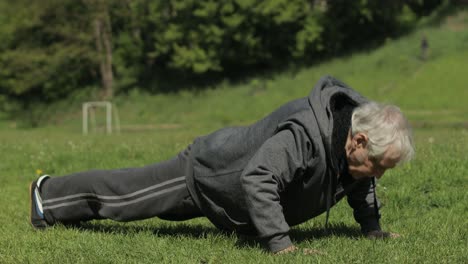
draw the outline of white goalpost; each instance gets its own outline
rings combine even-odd
[[[89,127],[88,123],[89,119],[95,124],[95,108],[100,107],[104,107],[106,110],[106,133],[111,135],[112,131],[112,121],[114,118],[115,124],[115,129],[117,133],[120,133],[120,122],[118,114],[117,108],[107,101],[97,101],[93,102],[87,102],[83,103],[82,109],[83,117],[83,123],[82,127],[84,136],[88,134]]]

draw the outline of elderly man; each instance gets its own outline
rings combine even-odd
[[[288,234],[291,226],[297,225],[325,212],[327,216],[331,207],[346,195],[363,233],[370,236],[381,237],[389,234],[381,230],[374,178],[380,178],[386,170],[411,159],[414,153],[411,131],[405,118],[397,107],[370,102],[342,82],[327,76],[318,82],[309,96],[289,102],[259,121],[249,126],[224,128],[206,136],[195,139],[193,143],[171,160],[139,168],[111,170],[95,170],[58,177],[43,176],[31,183],[31,224],[38,229],[58,223],[78,222],[94,219],[113,219],[119,221],[128,221],[153,217],[171,220],[184,220],[205,215],[219,229],[257,236],[271,252],[282,253],[296,250]]]

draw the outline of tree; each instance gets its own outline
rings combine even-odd
[[[4,22],[0,28],[0,37],[2,37],[2,44],[0,48],[0,83],[1,93],[25,102],[32,101],[52,101],[64,97],[78,87],[88,86],[95,78],[95,53],[93,49],[88,16],[86,18],[87,8],[78,1],[68,1],[64,2],[59,0],[33,1],[18,0],[7,4],[4,10]]]
[[[209,80],[217,77],[239,76],[297,62],[313,62],[320,56],[333,54],[354,48],[367,47],[394,35],[415,21],[414,17],[427,14],[440,4],[443,0],[404,0],[386,1],[352,0],[177,0],[163,1],[141,0],[78,0],[74,1],[48,0],[35,1],[21,0],[10,1],[0,0],[0,40],[0,100],[15,100],[29,108],[37,102],[49,102],[58,100],[83,89],[89,90],[99,86],[99,98],[111,99],[114,95],[136,87],[153,91],[162,91],[160,84],[168,80],[175,81]],[[173,90],[175,85],[164,85]]]
[[[102,99],[108,99],[112,98],[114,94],[113,85],[113,81],[114,79],[113,74],[112,51],[112,31],[111,20],[109,12],[109,4],[107,0],[85,0],[92,11],[94,34],[97,52],[99,60],[99,64],[102,86],[103,88],[100,94]]]

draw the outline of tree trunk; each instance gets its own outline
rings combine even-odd
[[[100,94],[101,99],[107,100],[112,98],[114,93],[113,90],[113,81],[112,58],[112,36],[110,18],[106,1],[104,0],[96,0],[93,5],[96,10],[96,14],[94,20],[94,32],[96,44],[96,48],[98,53],[100,66],[101,79],[103,88]]]

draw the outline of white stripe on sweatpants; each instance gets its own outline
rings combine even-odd
[[[57,209],[55,208],[70,206],[79,203],[83,201],[95,201],[103,205],[111,207],[118,207],[127,205],[135,203],[155,197],[172,191],[186,187],[186,183],[184,183],[153,193],[149,194],[133,200],[124,202],[116,203],[100,202],[99,200],[89,199],[82,199],[75,201],[70,202],[66,202],[54,205],[49,206],[45,206],[44,205],[43,210]]]
[[[112,196],[100,195],[93,193],[82,193],[55,198],[44,200],[42,202],[43,205],[71,199],[82,197],[94,197],[99,199],[114,200],[129,198],[154,189],[180,181],[185,181],[185,176],[181,176],[181,177],[176,178],[157,184],[128,194],[122,195],[116,195]]]

